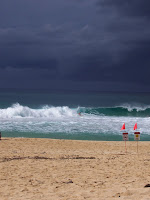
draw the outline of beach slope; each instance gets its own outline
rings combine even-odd
[[[34,199],[50,200],[48,199],[56,200],[60,199],[65,200],[81,200],[83,199],[96,200],[115,199],[150,200],[150,187],[144,187],[148,184],[150,184],[150,142],[139,142],[138,154],[137,151],[137,142],[127,142],[127,153],[125,153],[125,149],[124,142],[85,141],[62,140],[21,138],[3,138],[0,141],[0,200],[7,200],[11,199],[15,200]]]

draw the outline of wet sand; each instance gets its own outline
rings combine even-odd
[[[125,147],[123,142],[84,141],[63,140],[18,138],[3,138],[0,141],[0,199],[3,200],[40,200],[38,199],[47,200],[78,200],[82,199],[97,200],[115,199],[150,200],[150,187],[144,187],[145,185],[150,184],[150,142],[139,142],[139,153],[137,153],[137,142],[127,142],[127,153],[125,153]]]

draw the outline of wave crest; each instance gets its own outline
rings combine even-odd
[[[138,106],[140,105],[133,106],[128,104],[124,104],[124,105],[113,107],[105,107],[89,108],[80,108],[80,111],[84,113],[96,115],[113,116],[123,116],[127,117],[128,116],[133,117],[131,116],[136,117],[149,117],[150,115],[150,106]]]
[[[139,106],[123,105],[115,107],[100,107],[90,108],[86,107],[70,108],[67,106],[58,107],[48,106],[48,105],[37,109],[31,108],[27,106],[19,105],[21,104],[18,103],[14,104],[10,107],[4,109],[0,109],[0,118],[8,119],[13,118],[61,118],[66,117],[64,118],[71,117],[77,117],[78,113],[80,112],[83,117],[86,116],[90,116],[92,117],[93,115],[100,116],[111,116],[140,117],[149,117],[150,115],[150,106]]]
[[[12,106],[5,109],[0,109],[0,118],[19,118],[23,117],[30,118],[40,118],[57,117],[66,116],[70,116],[70,117],[74,115],[75,111],[66,106],[60,107],[55,107],[43,106],[42,108],[38,109],[34,109],[30,108],[27,106],[23,106],[18,103],[14,104]]]

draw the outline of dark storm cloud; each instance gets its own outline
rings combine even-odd
[[[97,6],[98,4],[101,7],[109,9],[116,9],[116,11],[122,14],[126,14],[132,16],[139,16],[150,17],[150,1],[148,0],[125,0],[127,1],[119,0],[98,0]]]
[[[120,60],[112,69],[112,73],[113,77],[119,81],[127,81],[139,83],[146,83],[144,84],[150,83],[148,76],[150,71],[148,67],[150,63],[149,53],[150,49],[150,28],[149,24],[150,10],[150,2],[147,0],[132,0],[128,1],[110,0],[106,0],[104,1],[100,0],[96,3],[99,7],[99,12],[102,11],[106,12],[106,13],[111,11],[112,21],[111,19],[107,21],[107,27],[109,31],[110,31],[112,35],[117,36],[116,45],[123,51],[120,56]]]
[[[5,84],[9,87],[8,79],[13,82],[14,86],[19,85],[21,87],[46,87],[82,89],[105,90],[121,90],[126,86],[128,90],[135,88],[141,90],[150,84],[149,77],[148,78],[150,59],[148,53],[150,50],[150,27],[149,22],[150,10],[149,1],[143,0],[92,0],[57,0],[53,1],[45,0],[44,2],[40,0],[22,0],[4,1],[0,0],[0,53],[1,57],[0,62],[0,81],[1,87]]]

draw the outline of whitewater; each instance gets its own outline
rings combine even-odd
[[[104,140],[122,140],[122,135],[121,128],[123,123],[127,124],[126,125],[126,131],[128,131],[130,135],[131,140],[133,140],[134,131],[133,130],[134,125],[137,121],[138,125],[138,129],[141,133],[141,139],[143,135],[143,140],[148,140],[150,133],[150,106],[139,106],[141,105],[132,106],[129,104],[123,104],[118,106],[108,107],[76,107],[72,108],[68,106],[51,106],[47,105],[41,106],[37,108],[32,108],[28,106],[23,105],[16,103],[6,108],[0,108],[0,131],[4,133],[6,136],[29,137],[45,137],[52,138],[75,139],[81,139]],[[78,114],[81,113],[81,116]]]

